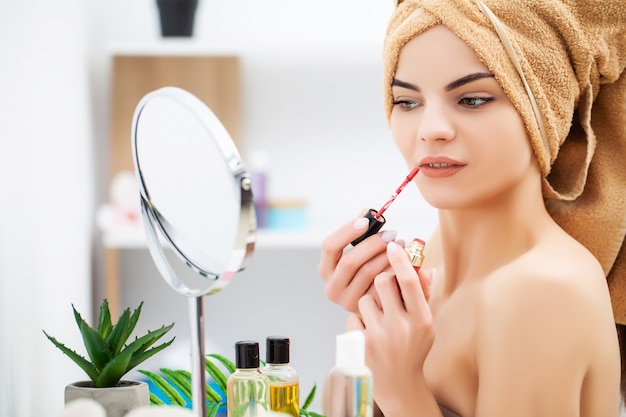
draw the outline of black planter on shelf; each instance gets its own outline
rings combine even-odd
[[[162,37],[191,37],[193,34],[194,23],[198,0],[156,0],[160,16],[161,30]]]

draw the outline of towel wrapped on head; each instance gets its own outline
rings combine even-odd
[[[522,117],[538,162],[544,176],[543,189],[547,209],[560,226],[589,249],[601,263],[608,280],[616,323],[626,324],[626,182],[626,64],[626,2],[622,0],[553,0],[539,1],[517,0],[405,0],[398,5],[388,27],[384,48],[384,100],[388,119],[392,108],[391,84],[396,69],[400,50],[411,39],[431,27],[442,24],[449,28],[471,47],[493,74]]]

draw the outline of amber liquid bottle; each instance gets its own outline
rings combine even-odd
[[[241,341],[236,343],[236,370],[229,377],[227,383],[227,409],[228,417],[253,417],[266,415],[269,410],[269,382],[267,377],[260,372],[259,345],[256,341]]]
[[[269,378],[270,392],[270,410],[288,414],[295,417],[299,417],[299,377],[296,371],[289,365],[290,359],[290,341],[287,337],[271,336],[266,339],[266,365],[260,371]]]

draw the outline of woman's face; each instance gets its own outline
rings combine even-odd
[[[394,104],[391,116],[391,128],[396,144],[410,168],[421,166],[416,181],[425,199],[436,208],[447,209],[487,204],[506,195],[530,175],[541,177],[521,118],[491,73],[479,60],[471,48],[445,26],[437,26],[428,30],[406,44],[401,52],[392,88]]]

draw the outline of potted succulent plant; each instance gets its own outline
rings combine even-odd
[[[104,299],[100,308],[97,327],[90,327],[72,304],[75,320],[82,336],[89,360],[64,345],[43,331],[47,338],[82,369],[87,373],[89,380],[76,382],[65,386],[65,403],[78,398],[90,398],[102,404],[107,411],[107,417],[121,417],[133,408],[149,404],[150,398],[148,386],[145,382],[122,380],[124,375],[139,364],[171,345],[174,339],[156,346],[152,346],[173,327],[174,323],[149,332],[141,337],[136,337],[132,342],[127,343],[139,319],[143,302],[131,313],[129,308],[122,313],[116,323],[112,324],[108,301]]]

